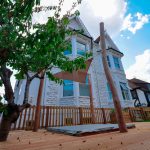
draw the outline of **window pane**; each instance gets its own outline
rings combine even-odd
[[[107,58],[107,62],[109,67],[111,68],[111,65],[110,60],[108,55]]]
[[[81,43],[77,42],[77,54],[81,55],[85,55],[86,51],[86,45]]]
[[[69,84],[73,84],[73,81],[71,80],[64,80],[64,84],[66,85]]]
[[[80,82],[79,86],[80,96],[90,96],[89,91],[89,85],[87,84],[81,84]]]
[[[115,66],[116,69],[120,69],[119,58],[114,56],[113,57],[113,58]]]
[[[120,83],[120,87],[122,92],[122,95],[124,100],[130,100],[128,87],[127,87],[126,83]]]
[[[69,80],[64,80],[63,91],[63,96],[73,96],[73,81]]]
[[[109,100],[112,101],[112,99],[113,99],[111,90],[109,84],[107,82],[107,88],[109,96]]]
[[[73,85],[71,84],[69,85],[64,85],[63,88],[63,96],[73,96]]]
[[[72,54],[72,51],[70,50],[65,50],[64,53],[64,55],[67,55]]]

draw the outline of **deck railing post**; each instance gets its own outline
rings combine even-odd
[[[80,123],[82,126],[83,122],[83,108],[81,107],[79,107],[79,113]]]
[[[45,128],[49,127],[48,126],[49,120],[48,122],[49,116],[49,108],[51,107],[47,106],[46,107],[46,121]]]
[[[105,125],[107,121],[106,120],[105,110],[106,109],[102,108],[103,120],[103,122]]]
[[[141,107],[141,111],[142,119],[145,120],[147,119],[144,109],[144,108]]]

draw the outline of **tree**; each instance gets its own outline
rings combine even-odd
[[[107,60],[106,47],[105,40],[105,36],[108,36],[106,35],[105,34],[104,28],[104,24],[102,21],[100,24],[100,41],[102,52],[102,60],[103,64],[106,77],[108,82],[110,86],[110,88],[112,92],[113,99],[116,115],[118,122],[120,132],[127,132],[127,130],[123,116],[120,102],[118,94],[115,86],[114,83],[111,73],[108,66]]]
[[[5,109],[6,113],[4,114],[1,126],[0,127],[0,141],[6,140],[10,129],[11,123],[14,123],[17,119],[20,113],[24,108],[29,107],[28,101],[28,97],[29,89],[31,81],[35,78],[43,78],[39,75],[43,70],[45,74],[46,73],[50,80],[61,83],[61,81],[53,76],[52,71],[53,67],[57,67],[64,71],[72,72],[74,70],[85,67],[85,61],[87,57],[77,58],[73,60],[70,59],[63,54],[65,50],[70,49],[70,42],[65,38],[78,33],[71,30],[67,27],[69,23],[69,17],[74,15],[78,15],[79,13],[72,14],[71,12],[74,7],[82,1],[78,0],[73,4],[72,8],[68,11],[66,15],[60,16],[61,12],[61,8],[64,0],[59,0],[59,6],[52,6],[44,7],[40,6],[40,0],[23,0],[25,1],[19,0],[14,1],[8,0],[3,0],[0,5],[0,13],[2,17],[0,17],[0,35],[2,35],[0,38],[0,77],[3,84],[5,88],[5,98],[8,104],[0,107],[0,111],[4,111],[3,106]],[[24,101],[24,105],[18,105],[14,104],[14,94],[12,88],[10,78],[13,72],[6,66],[9,66],[13,69],[17,70],[16,78],[19,79],[26,78],[27,80],[25,96]],[[48,18],[48,21],[44,24],[32,24],[32,20],[33,12],[37,13],[44,10],[49,10],[54,11],[54,15]]]

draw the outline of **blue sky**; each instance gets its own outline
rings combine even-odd
[[[125,55],[123,59],[123,63],[126,70],[130,65],[134,64],[135,60],[135,56],[143,53],[144,51],[145,50],[150,48],[150,23],[146,23],[148,24],[143,25],[143,27],[134,34],[133,34],[129,31],[124,31],[123,30],[122,35],[126,36],[124,37],[120,37],[120,35],[119,35],[116,37],[114,39],[116,43],[120,49]],[[127,10],[126,14],[132,13],[130,14],[135,14],[138,12],[142,13],[143,14],[150,14],[150,0],[128,0],[127,3],[128,3]],[[125,38],[127,37],[130,37],[130,39]]]
[[[81,5],[79,8],[81,14],[80,16],[83,22],[93,37],[96,38],[99,34],[99,22],[104,21],[106,30],[108,32],[120,50],[124,53],[124,57],[122,59],[123,64],[127,77],[127,78],[131,78],[135,77],[150,82],[150,0],[95,0],[83,0]]]
[[[128,0],[127,3],[127,7],[126,16],[130,14],[133,16],[138,13],[141,13],[143,17],[144,16],[147,15],[148,21],[147,23],[144,23],[142,27],[135,32],[137,33],[134,34],[128,30],[125,30],[123,31],[114,38],[115,41],[117,45],[124,54],[125,55],[122,60],[123,60],[123,64],[126,71],[127,77],[130,78],[134,77],[142,79],[150,82],[150,1],[148,0],[143,0],[145,1],[139,0]],[[137,21],[137,18],[135,17],[131,20],[133,21]],[[122,36],[122,37],[120,36],[121,34]],[[128,37],[129,39],[126,38]]]

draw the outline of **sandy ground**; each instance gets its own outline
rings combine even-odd
[[[27,131],[11,131],[7,142],[1,142],[0,145],[0,150],[107,150],[150,150],[150,123],[135,123],[137,128],[133,129],[129,129],[127,133],[123,133],[115,132],[99,134],[81,137],[75,137],[67,135],[59,134],[55,134],[48,132],[45,130],[41,130],[37,132]]]

